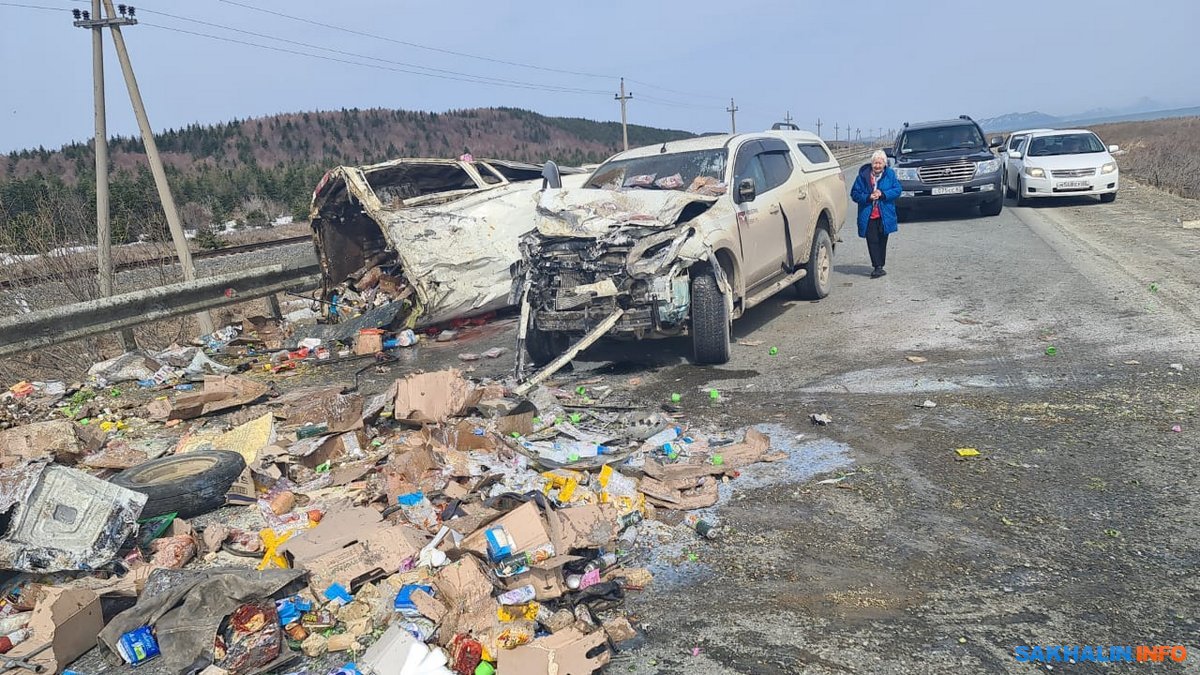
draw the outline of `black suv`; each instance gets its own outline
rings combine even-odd
[[[968,116],[962,115],[960,119],[912,124],[906,122],[892,149],[885,150],[904,190],[896,206],[904,213],[923,205],[942,204],[978,207],[981,215],[994,216],[1002,211],[1004,195],[1002,181],[1003,162],[990,150],[1003,144],[1003,139],[997,136],[986,142],[982,128]]]

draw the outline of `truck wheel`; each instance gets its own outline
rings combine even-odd
[[[533,365],[539,367],[544,366],[562,354],[567,347],[565,336],[559,332],[541,330],[531,326],[526,333],[525,349]]]
[[[691,286],[691,330],[693,349],[693,361],[698,364],[722,364],[728,362],[730,354],[730,320],[724,297],[720,290],[715,278],[710,272],[693,278]]]
[[[794,285],[798,296],[805,300],[818,300],[828,296],[831,284],[832,246],[828,233],[824,229],[818,228],[814,234],[811,253],[805,268],[807,272],[806,276]]]
[[[1029,206],[1029,200],[1025,195],[1023,179],[1019,179],[1017,188],[1016,201],[1016,206]]]
[[[183,454],[149,461],[123,471],[110,479],[113,484],[147,495],[147,501],[141,513],[142,519],[175,512],[181,518],[189,518],[213,511],[225,504],[227,492],[246,466],[241,454],[225,450],[195,450]]]
[[[998,198],[991,202],[984,203],[980,205],[980,212],[982,216],[997,216],[1002,212],[1003,206],[1003,198]]]
[[[1100,203],[1111,203],[1115,201],[1117,197],[1117,193],[1113,192],[1100,195]]]

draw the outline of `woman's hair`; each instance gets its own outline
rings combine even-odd
[[[887,159],[886,153],[882,150],[875,150],[871,157],[871,161],[874,162],[875,159],[883,159],[886,163]]]

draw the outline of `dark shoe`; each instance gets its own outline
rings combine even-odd
[[[879,267],[877,276],[880,277],[884,276],[888,273],[886,271],[883,267]]]
[[[875,267],[871,273],[869,278],[876,278],[881,277],[884,273],[882,267]]]

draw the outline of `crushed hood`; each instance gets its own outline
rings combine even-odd
[[[548,237],[587,238],[598,239],[623,226],[632,225],[648,228],[670,228],[678,224],[682,218],[689,219],[708,209],[719,198],[674,191],[660,191],[642,190],[618,191],[595,189],[562,189],[546,191],[538,202],[536,224],[539,234]]]

